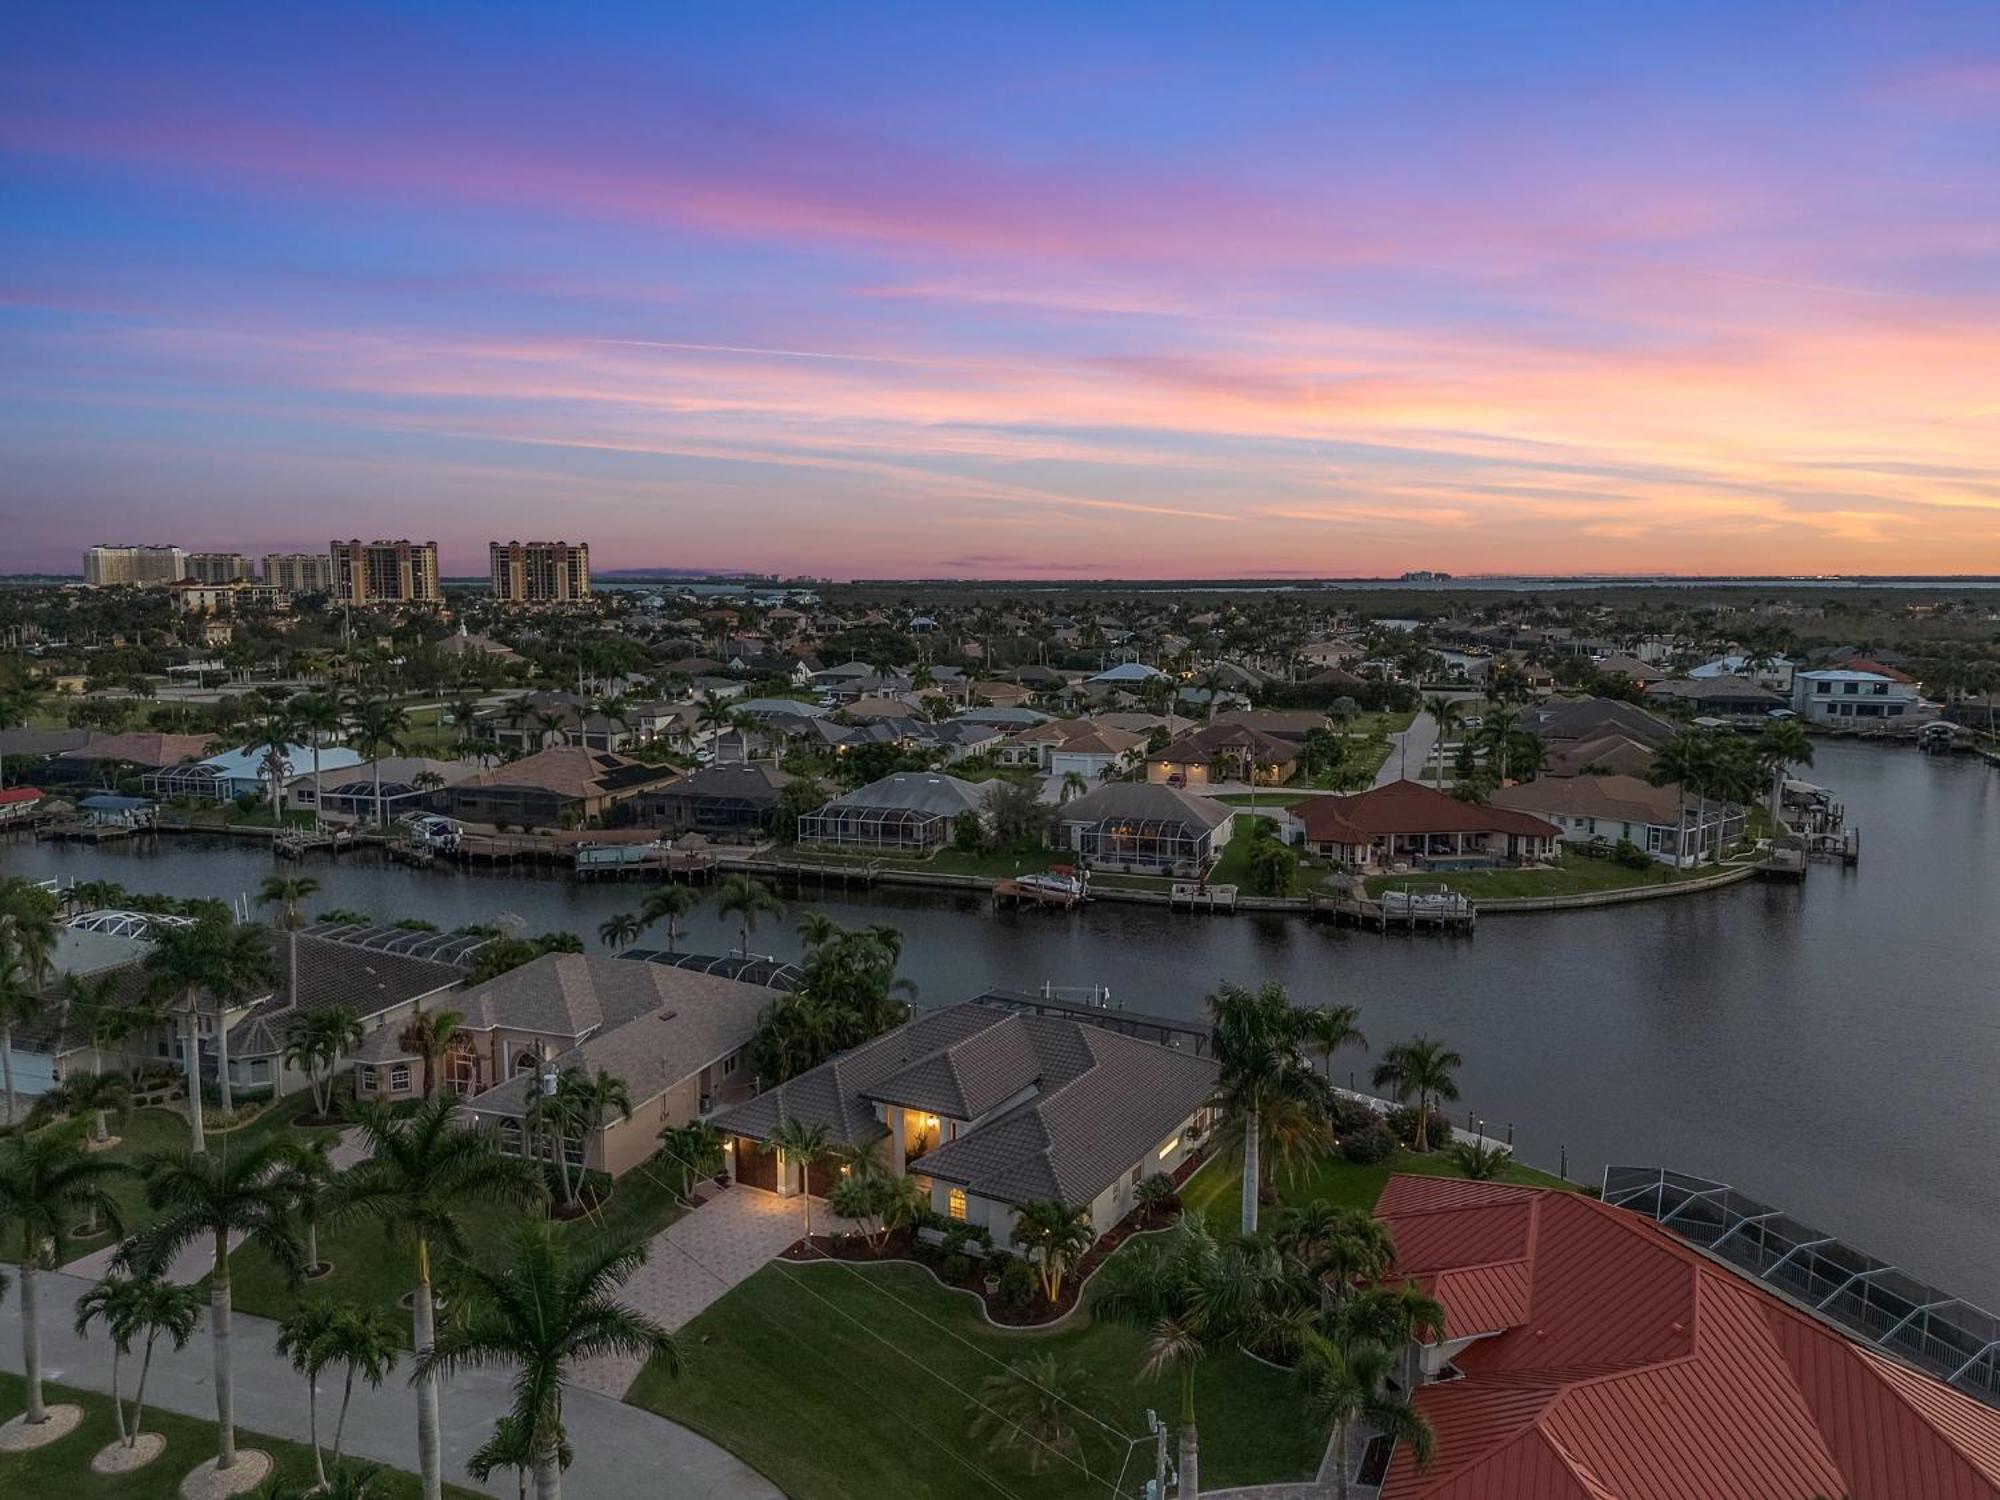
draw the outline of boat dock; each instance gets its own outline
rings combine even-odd
[[[1238,887],[1232,884],[1216,885],[1194,882],[1177,882],[1172,885],[1169,895],[1170,909],[1179,910],[1233,913],[1237,908]]]
[[[1015,879],[1003,879],[995,883],[992,889],[992,902],[995,909],[1034,909],[1068,911],[1082,904],[1086,896],[1081,886],[1075,883],[1045,884]]]
[[[1441,885],[1387,890],[1376,900],[1362,895],[1312,896],[1311,917],[1382,932],[1403,931],[1471,932],[1476,925],[1477,909],[1469,897]]]

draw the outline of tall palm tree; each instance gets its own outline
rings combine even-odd
[[[1387,1048],[1372,1074],[1373,1086],[1390,1088],[1400,1103],[1415,1098],[1417,1110],[1415,1148],[1420,1154],[1428,1151],[1428,1129],[1433,1102],[1454,1101],[1460,1097],[1454,1074],[1464,1061],[1460,1055],[1436,1039],[1421,1035]]]
[[[671,1335],[650,1317],[617,1300],[620,1287],[645,1261],[644,1247],[595,1237],[575,1238],[546,1223],[519,1226],[507,1261],[495,1270],[473,1262],[462,1266],[456,1282],[463,1300],[433,1349],[418,1351],[417,1376],[421,1380],[464,1369],[503,1365],[515,1368],[512,1433],[527,1437],[538,1500],[559,1500],[562,1492],[563,1406],[569,1368],[577,1360],[612,1355],[641,1358],[675,1374],[681,1367],[681,1354]],[[496,1430],[496,1441],[510,1435]]]
[[[31,1022],[41,1013],[42,995],[39,987],[30,982],[27,966],[11,952],[0,951],[0,1090],[5,1092],[5,1119],[8,1126],[14,1125],[16,1109],[13,1076],[13,1036],[17,1027]]]
[[[338,733],[343,717],[340,703],[333,697],[322,694],[303,694],[289,701],[288,707],[294,732],[306,739],[312,754],[314,799],[314,826],[320,826],[319,812],[322,787],[320,778],[322,745],[325,737]]]
[[[700,904],[700,897],[691,885],[670,883],[648,892],[642,900],[639,913],[642,926],[646,928],[664,919],[667,929],[667,952],[677,952],[681,921]]]
[[[73,1226],[81,1215],[108,1220],[115,1228],[121,1225],[120,1209],[106,1185],[129,1170],[121,1164],[85,1150],[78,1129],[61,1128],[14,1136],[0,1151],[0,1231],[18,1230],[15,1248],[18,1259],[24,1373],[27,1385],[26,1423],[38,1426],[48,1419],[43,1397],[38,1316],[39,1271],[66,1260]]]
[[[643,928],[639,918],[630,913],[617,913],[600,924],[598,930],[600,941],[614,950],[629,946],[639,935]]]
[[[289,1359],[294,1370],[305,1378],[308,1396],[309,1438],[318,1489],[325,1490],[328,1481],[324,1453],[319,1440],[317,1405],[319,1378],[330,1357],[327,1340],[336,1311],[331,1302],[315,1299],[303,1303],[279,1323],[275,1352]]]
[[[1442,787],[1444,780],[1444,758],[1445,742],[1450,729],[1463,718],[1462,700],[1439,694],[1425,700],[1425,708],[1436,724],[1436,738],[1434,744],[1436,767],[1434,785]]]
[[[799,1166],[801,1195],[804,1207],[804,1233],[807,1240],[811,1239],[811,1197],[810,1174],[813,1166],[836,1153],[829,1131],[824,1123],[809,1123],[797,1115],[785,1115],[768,1137],[768,1143],[783,1155],[797,1161]]]
[[[360,1043],[366,1033],[361,1021],[351,1008],[336,1005],[301,1016],[291,1030],[281,1059],[283,1064],[307,1074],[316,1113],[322,1120],[333,1114],[335,1069],[340,1056]]]
[[[1086,1255],[1094,1239],[1087,1208],[1074,1208],[1056,1199],[1024,1204],[1018,1209],[1012,1237],[1026,1248],[1036,1265],[1046,1297],[1052,1305],[1058,1303],[1065,1274]]]
[[[191,1139],[196,1153],[206,1150],[202,1105],[199,1021],[201,995],[208,994],[215,1005],[219,1092],[225,1115],[233,1106],[227,1063],[227,1011],[231,1003],[246,999],[270,981],[271,956],[263,934],[249,926],[238,926],[224,917],[205,917],[189,927],[154,928],[152,950],[144,960],[149,998],[160,1000],[179,998]]]
[[[301,903],[320,889],[318,879],[308,876],[285,876],[273,875],[265,878],[261,884],[257,900],[260,905],[278,905],[279,926],[288,931],[296,930],[301,922]]]
[[[329,1268],[319,1257],[318,1230],[320,1223],[341,1203],[342,1189],[330,1157],[333,1140],[328,1134],[283,1136],[284,1148],[276,1179],[287,1193],[292,1211],[304,1233],[303,1272],[316,1277]]]
[[[417,1053],[424,1066],[423,1096],[427,1099],[434,1094],[442,1061],[460,1030],[461,1015],[455,1011],[419,1012],[412,1015],[400,1037],[401,1045]]]
[[[722,881],[716,900],[717,911],[726,917],[732,914],[738,916],[742,956],[750,957],[749,942],[760,916],[782,917],[784,905],[765,883],[741,874],[732,874]]]
[[[54,973],[54,954],[59,927],[57,902],[52,895],[24,877],[8,877],[0,881],[0,1087],[5,1093],[5,1123],[11,1126],[16,1118],[12,1073],[12,1040],[15,1027],[32,1019],[40,1010],[41,996]]]
[[[349,711],[355,748],[370,760],[373,771],[373,803],[378,827],[386,822],[381,797],[381,759],[385,754],[400,753],[411,727],[407,711],[391,701],[383,699],[364,699],[350,705]]]
[[[337,1470],[342,1456],[344,1429],[357,1375],[372,1388],[379,1388],[396,1366],[402,1352],[401,1333],[392,1316],[384,1309],[343,1304],[336,1307],[335,1315],[324,1335],[329,1364],[344,1367],[343,1388],[331,1446],[332,1459]]]
[[[210,1326],[214,1357],[218,1441],[217,1472],[229,1470],[236,1462],[232,1334],[233,1296],[230,1256],[236,1237],[267,1254],[287,1278],[295,1281],[303,1269],[303,1256],[289,1217],[293,1201],[283,1178],[287,1147],[281,1139],[272,1138],[212,1155],[191,1150],[151,1153],[140,1160],[147,1205],[156,1218],[125,1242],[118,1261],[143,1276],[163,1276],[178,1253],[206,1238],[214,1245],[210,1286]]]
[[[1502,705],[1494,705],[1485,715],[1479,733],[1490,754],[1498,757],[1498,780],[1503,785],[1509,780],[1514,737],[1520,725],[1521,715],[1518,709]]]
[[[114,1114],[122,1124],[132,1111],[132,1092],[129,1079],[122,1074],[78,1070],[69,1074],[55,1089],[43,1096],[43,1102],[73,1117],[88,1117],[92,1120],[91,1141],[100,1148],[110,1143],[109,1120]]]
[[[260,773],[268,779],[270,804],[274,823],[282,821],[282,788],[290,768],[289,755],[298,730],[294,718],[285,706],[274,704],[241,732],[236,749],[246,755],[255,756]]]
[[[1390,1349],[1335,1320],[1333,1332],[1307,1331],[1296,1368],[1313,1411],[1335,1429],[1336,1493],[1340,1500],[1349,1500],[1353,1466],[1351,1444],[1354,1431],[1363,1423],[1407,1447],[1420,1468],[1428,1463],[1434,1446],[1430,1428],[1406,1394],[1394,1393],[1388,1384],[1396,1363]]]
[[[465,1250],[460,1217],[473,1203],[531,1203],[543,1197],[543,1184],[527,1163],[500,1155],[488,1133],[455,1123],[457,1104],[448,1094],[426,1097],[412,1112],[400,1118],[378,1102],[363,1110],[361,1128],[371,1156],[348,1173],[345,1203],[376,1218],[390,1234],[408,1243],[414,1251],[416,1282],[413,1301],[414,1346],[420,1358],[430,1353],[436,1340],[431,1247],[459,1255]],[[426,1366],[417,1373],[420,1470],[425,1500],[442,1500],[442,1464],[438,1420],[438,1390],[434,1374]]]
[[[1333,1077],[1331,1064],[1332,1056],[1344,1047],[1353,1046],[1365,1051],[1368,1046],[1367,1038],[1358,1028],[1358,1008],[1351,1005],[1329,1005],[1302,1010],[1299,1024],[1301,1039],[1306,1046],[1321,1053],[1327,1082],[1331,1084]]]
[[[1303,1011],[1293,1009],[1283,985],[1265,984],[1255,991],[1227,983],[1208,999],[1215,1058],[1220,1066],[1217,1099],[1233,1131],[1241,1133],[1243,1157],[1241,1231],[1246,1237],[1256,1233],[1260,1196],[1265,1177],[1261,1148],[1274,1122],[1282,1121],[1295,1148],[1309,1144],[1315,1118],[1322,1104],[1323,1088],[1302,1054]]]
[[[1774,829],[1782,829],[1784,825],[1782,812],[1784,781],[1792,765],[1812,765],[1813,749],[1810,738],[1797,720],[1767,722],[1757,741],[1757,755],[1766,768],[1770,783],[1770,814]]]
[[[85,1291],[76,1304],[75,1332],[84,1338],[92,1322],[102,1318],[113,1345],[112,1388],[116,1425],[121,1446],[134,1448],[143,1430],[143,1402],[154,1349],[159,1336],[166,1335],[176,1351],[184,1349],[199,1325],[201,1301],[197,1290],[154,1277],[129,1277],[113,1271]],[[129,1427],[120,1398],[119,1368],[122,1358],[130,1355],[132,1341],[142,1335],[144,1342],[139,1378],[133,1396]]]
[[[1199,1500],[1199,1453],[1194,1380],[1199,1365],[1211,1354],[1231,1350],[1256,1325],[1259,1279],[1241,1247],[1219,1247],[1201,1215],[1183,1215],[1173,1231],[1132,1244],[1108,1259],[1090,1287],[1092,1318],[1137,1329],[1146,1339],[1140,1374],[1151,1380],[1174,1375],[1180,1390],[1179,1472],[1181,1500]]]
[[[1648,781],[1655,785],[1675,787],[1677,802],[1677,868],[1686,863],[1688,832],[1686,824],[1687,800],[1689,791],[1700,786],[1707,775],[1710,759],[1706,737],[1697,731],[1683,730],[1656,750]],[[1700,863],[1701,831],[1699,825],[1695,832],[1695,860]],[[1704,816],[1698,816],[1698,825],[1706,821]],[[1705,796],[1702,800],[1705,813]]]

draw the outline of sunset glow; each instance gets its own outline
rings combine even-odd
[[[163,540],[258,553],[358,534],[438,538],[447,571],[479,571],[489,536],[587,538],[601,572],[650,564],[878,576],[1260,576],[1451,572],[2000,573],[2000,8],[1919,5],[967,7],[47,6],[15,10],[0,48],[0,499],[2,570],[74,569],[87,542]]]

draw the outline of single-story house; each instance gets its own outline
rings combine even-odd
[[[1655,760],[1655,748],[1622,733],[1608,732],[1585,740],[1558,740],[1549,742],[1541,773],[1544,778],[1607,774],[1646,778]]]
[[[1628,841],[1665,864],[1685,867],[1698,863],[1704,850],[1719,841],[1727,845],[1743,837],[1745,817],[1743,808],[1724,802],[1682,798],[1673,786],[1657,786],[1627,775],[1603,774],[1540,779],[1494,791],[1492,805],[1541,817],[1559,828],[1565,844]]]
[[[1125,770],[1134,764],[1143,752],[1146,742],[1145,736],[1112,726],[1086,723],[1049,748],[1047,766],[1051,774],[1062,778],[1074,773],[1089,781]]]
[[[1026,684],[1000,681],[979,680],[972,683],[970,689],[972,696],[988,707],[1023,707],[1034,697],[1034,690]]]
[[[799,822],[798,843],[919,853],[939,847],[952,839],[957,819],[968,814],[983,817],[987,787],[939,772],[897,772],[835,798]]]
[[[511,764],[473,775],[445,789],[446,808],[452,817],[474,822],[548,828],[607,818],[623,804],[649,788],[677,779],[678,773],[670,767],[651,765],[611,752],[566,745],[550,747]]]
[[[1218,712],[1214,722],[1219,725],[1233,725],[1257,730],[1262,733],[1300,746],[1314,730],[1327,730],[1332,727],[1325,713],[1309,710],[1277,710],[1231,709]]]
[[[286,803],[294,811],[316,811],[328,821],[391,822],[406,814],[443,807],[443,790],[482,772],[482,764],[475,760],[447,760],[405,756],[385,757],[377,761],[348,761],[328,767],[322,750],[322,768],[316,777],[311,770],[309,753],[306,772],[287,783]],[[377,803],[377,772],[380,776],[380,807]]]
[[[1147,781],[1157,784],[1197,786],[1216,781],[1243,780],[1259,785],[1283,785],[1296,775],[1299,746],[1252,728],[1220,722],[1186,734],[1146,758]]]
[[[128,765],[152,770],[196,761],[208,754],[214,739],[211,735],[137,731],[112,734],[93,734],[81,745],[61,751],[52,764],[58,775],[69,781],[108,780],[116,766]]]
[[[1736,676],[1670,679],[1653,683],[1645,689],[1644,695],[1649,703],[1682,705],[1699,715],[1765,718],[1771,710],[1786,706],[1783,696],[1755,682]]]
[[[1611,654],[1596,661],[1593,666],[1599,676],[1629,682],[1635,687],[1643,689],[1668,679],[1668,674],[1637,658],[1621,652]]]
[[[1229,840],[1235,822],[1231,806],[1169,786],[1143,783],[1111,782],[1062,804],[1058,812],[1059,840],[1098,869],[1160,875],[1197,875],[1211,864]]]
[[[1897,1344],[1936,1343],[1894,1312],[1878,1312],[1873,1348],[1635,1212],[1571,1192],[1398,1174],[1390,1179],[1374,1210],[1396,1246],[1390,1284],[1410,1282],[1445,1309],[1442,1335],[1416,1349],[1413,1403],[1435,1439],[1432,1461],[1420,1467],[1406,1444],[1396,1443],[1379,1466],[1381,1500],[1597,1500],[1610,1496],[1700,1496],[1704,1500],[1771,1500],[1775,1497],[1898,1495],[1980,1500],[2000,1498],[2000,1412],[1888,1351]],[[1351,1461],[1366,1462],[1366,1445],[1354,1444]]]
[[[1678,732],[1674,723],[1647,708],[1615,699],[1593,697],[1576,699],[1553,699],[1537,707],[1523,717],[1521,727],[1541,737],[1553,747],[1563,741],[1583,742],[1615,733],[1657,750]]]
[[[1281,836],[1335,862],[1361,870],[1376,870],[1405,862],[1440,867],[1472,867],[1545,861],[1556,855],[1562,830],[1544,819],[1523,812],[1465,802],[1429,786],[1404,778],[1351,796],[1310,796],[1288,806],[1278,818]]]
[[[1131,688],[1143,687],[1147,682],[1168,677],[1166,673],[1155,667],[1135,661],[1128,661],[1099,672],[1086,680],[1089,685]]]
[[[913,1175],[928,1186],[936,1213],[988,1229],[1001,1247],[1010,1243],[1017,1208],[1049,1199],[1088,1210],[1092,1229],[1101,1235],[1132,1209],[1135,1187],[1149,1175],[1171,1173],[1194,1152],[1208,1128],[1218,1066],[1211,1060],[1068,1018],[1042,1016],[968,1002],[932,1011],[714,1117],[713,1124],[728,1137],[735,1181],[781,1194],[799,1191],[799,1168],[766,1144],[782,1120],[797,1119],[826,1126],[833,1145],[875,1154],[891,1172]],[[819,1194],[837,1178],[839,1164],[817,1164],[808,1185]]]
[[[594,1078],[600,1070],[624,1082],[633,1104],[630,1118],[616,1116],[564,1143],[572,1164],[618,1176],[655,1153],[661,1128],[686,1123],[753,1093],[752,1069],[744,1052],[773,993],[767,988],[678,966],[572,954],[546,954],[451,999],[460,1021],[457,1036],[441,1063],[440,1085],[459,1093],[472,1117],[497,1129],[503,1149],[546,1156],[546,1140],[528,1143],[525,1130],[532,1076],[578,1067]],[[355,1062],[358,1095],[394,1099],[423,1093],[423,1062],[396,1032],[364,1044]]]
[[[643,791],[631,804],[632,816],[639,824],[675,833],[692,831],[715,837],[753,836],[770,831],[775,819],[783,787],[794,778],[763,765],[731,764],[708,765],[677,781]]]
[[[160,768],[145,775],[141,782],[149,793],[163,800],[178,797],[221,803],[247,796],[269,798],[270,782],[268,752],[235,748],[194,763]],[[310,745],[291,745],[280,757],[279,783],[282,788],[313,769],[314,753]],[[322,773],[349,769],[361,763],[362,757],[350,747],[322,744],[317,753]]]

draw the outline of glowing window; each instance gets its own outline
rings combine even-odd
[[[967,1216],[967,1199],[964,1190],[960,1188],[952,1188],[948,1195],[948,1216],[955,1220],[964,1221]]]
[[[1176,1136],[1160,1147],[1157,1154],[1157,1159],[1164,1160],[1180,1146],[1180,1137]]]

